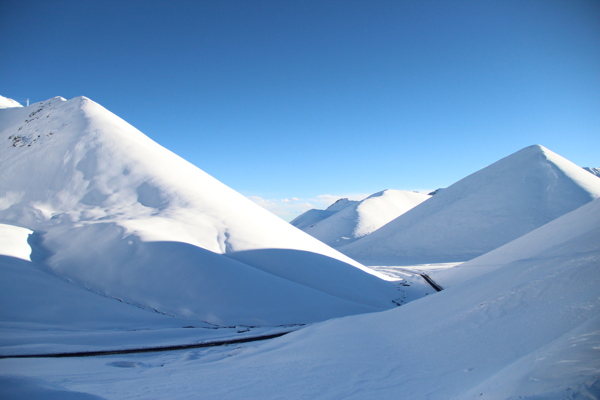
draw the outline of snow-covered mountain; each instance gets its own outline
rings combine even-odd
[[[178,377],[183,381],[188,374],[206,378],[196,389],[210,397],[245,398],[261,397],[273,398],[283,394],[288,398],[467,399],[556,399],[596,398],[600,389],[598,380],[600,333],[600,306],[597,284],[600,274],[600,200],[596,200],[506,246],[506,253],[489,253],[501,267],[464,283],[393,310],[329,321],[273,341],[251,352],[210,365],[197,363]],[[509,247],[520,251],[509,257]],[[261,382],[254,387],[239,382]],[[551,246],[546,242],[549,237],[554,238]]]
[[[367,265],[401,265],[440,262],[467,261],[507,243],[600,196],[600,179],[587,172],[578,166],[542,146],[536,145],[521,150],[459,181],[367,236],[337,250]]]
[[[398,293],[394,285],[379,278],[377,274],[290,225],[151,140],[126,122],[84,96],[68,100],[58,97],[27,107],[0,109],[0,223],[32,230],[28,243],[34,249],[30,266],[101,295],[164,314],[222,325],[267,325],[312,322],[338,316],[391,308]]]
[[[303,213],[291,221],[290,224],[302,230],[304,230],[329,217],[342,210],[347,207],[358,204],[358,201],[350,200],[346,198],[341,198],[324,210],[315,209],[311,209]]]
[[[404,399],[422,400],[471,399],[501,400],[514,399],[596,399],[600,391],[598,372],[600,368],[600,307],[598,286],[600,267],[600,200],[595,200],[487,255],[472,261],[498,266],[474,278],[455,285],[441,292],[384,312],[356,315],[324,322],[271,341],[230,347],[151,354],[60,360],[60,369],[52,359],[0,360],[0,367],[10,368],[12,376],[6,379],[5,388],[17,388],[16,393],[33,393],[36,389],[49,396],[59,390],[81,391],[112,399],[147,398],[212,398],[245,399],[251,398]]]
[[[471,256],[489,247],[496,249],[454,268],[433,273],[446,290],[394,308],[391,301],[400,295],[395,286],[352,260],[273,215],[165,149],[110,112],[87,98],[55,99],[29,106],[0,109],[0,372],[0,398],[128,399],[133,398],[246,398],[509,399],[597,398],[600,393],[600,307],[598,285],[600,267],[600,179],[539,145],[522,150],[452,185],[379,229],[343,248],[360,248],[370,257],[383,255],[393,262],[415,255],[443,259]],[[270,341],[152,353],[69,358],[4,358],[11,355],[83,350],[126,349],[239,337],[240,331],[288,329],[272,325],[317,321],[340,316]],[[329,219],[355,212],[359,220],[370,221],[370,206],[399,194],[386,190],[358,203],[342,201],[329,208]],[[354,223],[352,232],[369,230],[372,225]]]
[[[553,263],[562,260],[567,264],[578,258],[584,257],[589,250],[590,261],[595,262],[600,268],[600,258],[593,255],[600,250],[600,199],[597,199],[513,241],[474,259],[453,268],[435,272],[430,275],[445,287],[455,286],[488,273],[504,266],[524,260],[536,260],[537,263],[542,264],[544,259],[551,259]]]
[[[301,229],[312,236],[333,247],[343,246],[367,235],[421,203],[429,198],[429,195],[406,191],[388,189],[374,194],[363,200],[347,206],[340,210],[321,220]],[[303,218],[304,214],[297,218]]]

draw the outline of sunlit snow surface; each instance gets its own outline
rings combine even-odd
[[[351,314],[384,310],[394,307],[394,300],[401,295],[394,284],[377,278],[377,274],[290,225],[157,144],[115,115],[85,97],[68,100],[58,97],[29,107],[0,109],[0,223],[27,228],[34,231],[29,241],[35,245],[31,267],[98,294],[157,314],[193,320],[221,326],[250,325],[270,326],[313,322]]]
[[[506,246],[521,249],[518,259],[501,258],[506,264],[463,283],[389,311],[347,317],[321,323],[271,341],[227,347],[141,355],[96,357],[73,359],[0,360],[0,368],[15,375],[40,379],[47,384],[113,399],[175,398],[182,399],[209,398],[244,399],[251,398],[412,399],[595,399],[600,395],[600,302],[598,286],[600,275],[600,200],[596,200]],[[546,240],[551,232],[558,238],[549,252]],[[572,226],[570,235],[560,235],[565,225]]]
[[[303,230],[312,236],[333,247],[343,246],[369,234],[431,197],[429,195],[407,191],[389,189],[374,194],[359,202],[351,203],[341,209],[332,210],[330,206],[327,210],[310,210],[293,220],[291,224]],[[327,216],[317,221],[316,216]],[[313,220],[310,225],[305,222]]]
[[[0,97],[0,109],[5,108],[11,108],[18,107],[22,107],[22,105],[16,101],[12,99],[1,96]]]
[[[576,210],[466,264],[452,266],[379,264],[380,273],[371,271],[269,213],[171,153],[89,99],[54,99],[28,107],[0,110],[0,233],[10,241],[0,244],[0,355],[150,347],[298,330],[280,338],[238,345],[141,354],[69,358],[0,359],[0,399],[196,399],[299,398],[360,399],[513,399],[598,398],[600,394],[600,290],[600,200],[592,201],[598,181],[580,175],[566,162],[539,146],[523,150],[517,158],[524,168],[537,159],[527,182],[566,196],[553,197],[551,210],[564,210],[564,204]],[[485,197],[487,213],[526,186],[513,185],[509,194],[487,187],[466,198],[473,204]],[[446,289],[437,294],[412,272],[424,272],[437,277]],[[450,187],[405,215],[448,192],[457,199],[462,198]],[[557,177],[551,187],[543,177]],[[518,212],[530,210],[534,200]]]
[[[466,177],[433,196],[372,233],[337,249],[366,265],[409,265],[468,261],[511,241],[600,196],[600,179],[557,154],[539,145],[534,145],[521,150],[498,161]]]

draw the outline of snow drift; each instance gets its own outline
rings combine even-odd
[[[359,202],[349,205],[325,218],[301,229],[307,233],[332,247],[343,246],[369,234],[426,200],[432,196],[413,192],[388,189],[374,194]],[[296,218],[301,220],[306,213]]]
[[[600,179],[587,172],[578,166],[542,146],[536,145],[521,150],[457,182],[369,235],[346,246],[338,248],[343,253],[360,261],[366,265],[402,265],[440,262],[467,261],[507,243],[600,196]]]
[[[121,119],[84,96],[69,101],[58,97],[29,107],[0,109],[0,223],[33,230],[32,242],[36,247],[34,262],[56,276],[102,295],[165,314],[201,320],[221,325],[243,324],[266,325],[310,322],[339,316],[390,308],[398,292],[393,285],[378,278],[375,273],[293,227],[154,142]]]
[[[152,355],[102,357],[63,361],[59,372],[55,367],[56,360],[0,360],[0,366],[11,365],[11,371],[26,380],[32,377],[64,386],[67,390],[83,391],[111,399],[142,398],[146,397],[193,399],[199,397],[237,399],[258,398],[399,399],[478,399],[495,400],[518,399],[594,399],[600,394],[600,305],[597,283],[600,277],[600,201],[595,200],[481,258],[499,265],[495,269],[451,287],[441,292],[384,312],[350,316],[321,323],[271,341],[232,348],[206,351],[193,350]],[[133,366],[129,368],[113,368],[116,364]]]

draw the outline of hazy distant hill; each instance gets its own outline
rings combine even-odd
[[[333,212],[322,219],[302,228],[307,233],[333,247],[343,246],[369,234],[429,198],[429,195],[406,191],[388,189],[374,194],[359,202],[348,204],[339,211]],[[305,220],[309,218],[310,212],[315,210],[310,210],[300,216],[295,220]],[[328,208],[326,212],[337,203]]]
[[[324,210],[314,209],[308,210],[292,220],[290,224],[302,230],[304,230],[331,216],[347,207],[358,203],[358,201],[352,201],[346,198],[341,198]]]

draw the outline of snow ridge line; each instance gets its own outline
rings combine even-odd
[[[19,358],[54,358],[85,357],[130,354],[180,350],[197,348],[223,346],[225,345],[236,344],[267,340],[283,336],[287,334],[296,331],[294,330],[265,335],[248,337],[218,341],[212,341],[188,344],[129,349],[113,350],[86,351],[78,352],[54,353],[40,354],[0,355],[0,359]]]

